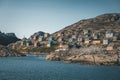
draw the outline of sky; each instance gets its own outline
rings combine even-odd
[[[67,26],[79,21],[83,19],[87,19],[95,17],[102,14],[109,13],[120,13],[120,9],[119,4],[120,4],[120,0],[0,0],[0,28],[1,32],[10,33],[10,32],[14,32],[15,33],[17,37],[22,38],[25,36],[27,38],[34,33],[39,31],[43,31],[47,33],[53,33]]]

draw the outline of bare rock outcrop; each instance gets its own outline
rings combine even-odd
[[[0,45],[0,57],[4,57],[13,56],[26,56],[20,53],[18,53],[10,49],[9,49],[6,47],[2,45]]]

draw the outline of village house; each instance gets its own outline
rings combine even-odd
[[[34,42],[34,47],[39,47],[40,45],[41,44],[37,41]]]
[[[83,29],[83,33],[84,35],[90,33],[90,30],[87,29]]]
[[[99,37],[99,33],[94,32],[93,35],[93,39],[98,39]]]
[[[73,40],[74,39],[77,39],[77,35],[72,35]]]
[[[31,45],[31,41],[28,39],[24,37],[21,42],[21,46],[30,46]]]
[[[33,38],[33,40],[37,40],[37,37],[36,34]]]
[[[113,38],[113,41],[117,41],[117,36],[113,36],[112,40]]]
[[[41,35],[38,39],[39,42],[43,41],[44,39],[43,35],[42,37]]]
[[[53,43],[52,41],[48,41],[47,43],[47,47],[51,47]]]
[[[30,40],[26,40],[26,46],[30,46],[32,44]]]
[[[105,38],[107,39],[103,39],[103,45],[108,45],[109,43],[109,39]]]
[[[84,40],[84,44],[89,44],[90,43],[90,39],[89,38],[85,38]]]
[[[74,41],[73,38],[69,38],[69,42],[73,42]]]
[[[54,51],[56,52],[63,51],[67,51],[68,49],[68,45],[66,45],[62,43],[61,42],[57,50]]]
[[[63,35],[59,32],[58,34],[57,32],[57,37],[59,37]]]
[[[106,35],[105,33],[106,38],[112,38],[114,34],[111,30],[106,31]]]
[[[59,37],[57,40],[58,42],[62,42],[63,41],[63,37]]]
[[[45,38],[49,37],[49,33],[45,33],[44,36]]]
[[[114,50],[114,43],[110,43],[107,47],[106,51],[107,50],[109,51]]]
[[[88,34],[83,35],[84,38],[89,38],[90,36],[89,32]]]
[[[54,41],[54,37],[52,36],[50,36],[49,39],[49,41]]]
[[[92,44],[101,44],[101,40],[99,39],[93,39],[92,42]]]
[[[78,43],[79,42],[82,42],[84,40],[82,39],[84,38],[81,37],[77,38]]]

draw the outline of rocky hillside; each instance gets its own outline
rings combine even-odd
[[[5,33],[7,34],[0,32],[0,44],[3,45],[7,45],[11,43],[13,43],[19,40],[14,33]]]
[[[24,56],[24,55],[16,52],[2,45],[0,45],[0,57],[6,57],[10,56],[8,57],[13,56]]]
[[[101,47],[95,46],[91,46],[91,47],[76,49],[72,49],[68,51],[56,53],[53,53],[46,56],[45,59],[50,60],[66,61],[78,63],[87,64],[103,65],[120,65],[120,51],[116,50],[118,51],[107,51],[105,50]]]
[[[120,13],[115,13],[111,14],[105,14],[98,16],[94,18],[83,20],[80,21],[71,25],[66,27],[63,29],[52,34],[54,36],[58,36],[59,32],[61,34],[60,37],[63,37],[63,41],[66,45],[67,43],[69,44],[76,45],[73,43],[76,43],[81,46],[80,47],[79,49],[73,48],[68,50],[68,51],[56,53],[52,53],[45,58],[48,60],[60,60],[74,62],[86,63],[93,64],[105,65],[118,64],[116,65],[120,64],[120,44]],[[71,40],[73,36],[74,39],[82,38],[83,40],[80,41],[74,40],[70,42],[69,41],[70,38]],[[107,34],[109,34],[109,30],[113,32],[115,34],[111,37],[108,37]],[[103,44],[104,39],[107,39],[108,41],[108,43],[107,44]],[[98,33],[99,37],[96,38],[95,33]],[[99,44],[93,44],[97,42],[97,40],[99,40]],[[113,37],[117,37],[116,38],[116,40],[113,39]],[[85,34],[86,30],[88,30],[87,35],[86,32]],[[95,40],[96,42],[93,41]],[[110,45],[113,44],[115,45]],[[88,40],[88,44],[87,42]],[[77,38],[76,37],[77,35]]]
[[[80,20],[80,21],[68,26],[63,29],[52,34],[53,35],[55,35],[60,32],[60,33],[67,34],[65,35],[70,34],[75,34],[77,32],[81,33],[82,30],[87,28],[91,28],[95,30],[96,30],[111,29],[116,31],[119,32],[120,32],[120,13],[115,13],[111,14],[106,14],[100,15],[94,18],[84,20]]]

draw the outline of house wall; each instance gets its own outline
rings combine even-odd
[[[112,46],[108,46],[107,49],[108,50],[113,50],[113,47]]]
[[[103,44],[108,44],[109,43],[108,40],[103,40]]]
[[[100,44],[102,42],[99,40],[93,40],[93,42],[91,43],[96,44]]]

